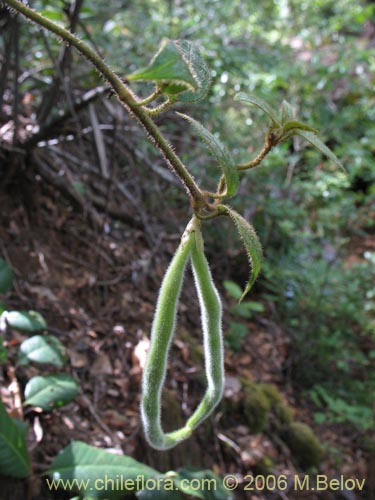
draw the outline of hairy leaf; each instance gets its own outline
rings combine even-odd
[[[303,130],[311,132],[315,134],[317,133],[317,130],[312,127],[311,126],[299,121],[295,120],[290,120],[286,122],[285,122],[283,126],[283,132],[287,132],[294,129]]]
[[[235,224],[245,247],[251,266],[251,271],[249,280],[239,301],[240,303],[250,290],[256,279],[260,271],[263,255],[261,244],[253,226],[246,221],[242,216],[226,205],[225,209]]]
[[[206,63],[199,50],[192,44],[185,40],[181,40],[174,42],[178,45],[179,49],[183,55],[184,60],[189,67],[197,85],[196,90],[182,92],[177,96],[177,100],[180,101],[187,102],[198,101],[204,98],[208,92],[211,82],[211,73]]]
[[[305,139],[317,149],[326,156],[332,161],[339,167],[343,169],[346,172],[345,168],[333,152],[322,142],[318,136],[310,131],[302,130],[299,129],[294,132]]]
[[[200,123],[187,115],[180,113],[176,113],[189,122],[192,126],[194,130],[207,145],[211,152],[217,160],[225,178],[226,186],[226,191],[224,194],[227,196],[233,196],[238,188],[239,178],[235,163],[230,153],[224,145]]]
[[[171,83],[180,87],[179,92],[188,89],[194,91],[198,86],[190,68],[184,59],[180,50],[175,41],[168,40],[164,40],[161,45],[158,51],[147,68],[141,69],[127,76],[127,80],[148,81],[152,81],[164,83]]]

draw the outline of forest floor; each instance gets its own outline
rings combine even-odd
[[[246,485],[246,474],[253,474],[257,465],[265,456],[273,459],[273,474],[292,476],[303,471],[296,466],[288,449],[272,434],[272,426],[264,432],[252,435],[246,425],[223,426],[220,405],[208,425],[202,426],[188,443],[168,452],[153,452],[144,441],[139,417],[140,383],[158,287],[167,264],[178,242],[179,235],[165,236],[157,248],[151,248],[142,231],[111,223],[109,234],[100,234],[88,225],[84,216],[76,212],[53,191],[36,185],[31,199],[27,204],[19,186],[9,193],[1,193],[0,237],[1,251],[15,272],[15,287],[6,300],[8,308],[39,311],[47,321],[49,331],[60,339],[69,352],[69,363],[61,371],[71,373],[80,383],[80,395],[67,406],[49,413],[19,406],[14,386],[15,376],[22,387],[30,377],[51,370],[37,366],[18,367],[14,373],[17,347],[27,337],[13,330],[7,340],[9,354],[8,361],[0,367],[0,395],[12,415],[23,418],[30,426],[28,438],[32,457],[34,474],[32,487],[34,499],[48,499],[48,494],[42,474],[60,450],[72,440],[80,440],[92,445],[123,452],[164,472],[189,464],[214,471],[219,474],[238,474]],[[309,424],[324,447],[325,457],[317,473],[333,477],[366,478],[366,492],[341,491],[301,492],[238,492],[236,498],[299,499],[374,498],[375,468],[362,446],[364,436],[343,425],[315,424],[312,419],[314,409],[312,403],[295,392],[286,368],[290,346],[288,335],[273,318],[272,310],[248,320],[249,336],[243,339],[240,351],[226,350],[225,362],[227,382],[225,395],[230,398],[238,390],[239,380],[243,378],[275,384],[292,410],[294,419]],[[190,297],[195,296],[192,280],[187,280],[181,299],[179,325],[173,347],[167,384],[169,396],[164,406],[164,417],[172,425],[189,413],[198,400],[204,368],[200,344],[200,325],[198,307],[190,305]],[[180,406],[175,400],[182,401],[183,416],[176,416]],[[213,269],[220,283],[220,269]],[[60,492],[55,498],[69,498]],[[229,300],[224,300],[224,315]]]

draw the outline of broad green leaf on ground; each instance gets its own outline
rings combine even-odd
[[[19,364],[26,364],[30,362],[34,362],[42,364],[51,364],[60,367],[64,365],[67,359],[66,349],[56,337],[48,335],[45,336],[37,335],[25,340],[20,346],[18,353]]]
[[[335,164],[346,172],[345,168],[336,156],[320,139],[316,134],[311,132],[312,131],[300,130],[299,129],[294,132],[306,140],[311,144],[318,150],[330,159]]]
[[[281,123],[278,117],[276,112],[272,109],[268,103],[262,99],[255,96],[246,94],[247,93],[240,92],[234,96],[234,100],[245,102],[249,104],[253,105],[257,107],[267,114],[273,123],[281,128]]]
[[[234,195],[238,187],[239,177],[234,160],[225,146],[200,123],[189,116],[181,113],[176,113],[191,124],[194,130],[207,145],[211,152],[218,162],[225,178],[226,188],[225,196],[230,196]]]
[[[155,478],[155,481],[161,480],[157,488],[149,488],[141,490],[136,493],[136,498],[143,500],[183,500],[187,497],[181,495],[181,494],[178,490],[178,488],[174,481],[164,475],[159,478]]]
[[[261,244],[253,226],[246,221],[242,216],[228,206],[225,206],[225,210],[234,222],[245,247],[251,266],[251,271],[249,280],[239,301],[240,303],[250,290],[256,279],[260,271],[263,255]]]
[[[36,376],[29,380],[25,388],[25,405],[29,405],[41,408],[45,410],[50,410],[57,407],[60,407],[72,401],[78,394],[78,384],[73,378],[65,374],[56,374],[58,375],[42,376]]]
[[[47,326],[45,321],[41,314],[35,311],[10,311],[6,313],[6,320],[9,326],[13,328],[21,331],[30,332],[45,330]]]
[[[12,270],[5,260],[1,258],[0,259],[0,293],[4,294],[8,292],[12,287],[13,279],[13,274]]]
[[[24,478],[28,476],[30,471],[30,461],[26,445],[25,437],[26,433],[16,423],[8,414],[2,401],[0,399],[0,476],[9,476],[19,478]]]
[[[181,491],[185,494],[198,498],[206,500],[232,500],[231,492],[225,489],[221,478],[211,470],[200,470],[189,467],[185,467],[178,470],[176,474],[175,481]],[[201,489],[197,489],[196,485],[201,485]]]
[[[102,499],[111,499],[123,498],[125,493],[147,488],[147,481],[160,476],[159,472],[125,455],[117,455],[89,445],[79,441],[73,441],[57,455],[50,467],[49,474],[55,481],[62,480],[75,481],[76,488],[71,489],[84,495],[87,491],[89,498]],[[149,483],[150,490],[153,484]]]

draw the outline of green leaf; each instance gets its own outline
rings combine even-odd
[[[282,101],[281,110],[281,123],[284,125],[286,122],[291,121],[294,119],[294,109],[290,104],[288,101],[284,100]]]
[[[317,149],[331,160],[336,165],[342,169],[346,172],[345,168],[333,152],[321,141],[317,135],[309,131],[301,130],[296,130],[295,133],[305,139]]]
[[[225,280],[223,283],[224,287],[228,293],[233,299],[238,300],[239,300],[242,294],[242,290],[238,284],[234,282],[229,280]]]
[[[58,9],[51,10],[53,9],[49,8],[40,11],[40,14],[49,19],[54,21],[58,21],[60,23],[64,23],[65,19],[62,10]]]
[[[190,91],[181,92],[177,97],[177,101],[188,102],[199,101],[205,97],[211,85],[211,73],[206,63],[199,50],[192,44],[183,39],[177,42],[182,54],[184,55],[184,59],[188,65],[193,75],[197,85],[197,88],[194,92]]]
[[[5,260],[1,258],[0,259],[0,293],[3,294],[7,293],[12,287],[13,281],[13,274],[12,270]]]
[[[238,187],[239,181],[239,177],[234,160],[225,146],[200,123],[189,116],[181,113],[176,113],[191,124],[194,130],[207,145],[211,152],[218,162],[220,167],[221,168],[225,178],[226,188],[224,195],[229,197],[234,195]]]
[[[310,126],[302,122],[295,120],[290,120],[286,122],[285,122],[283,126],[283,133],[287,132],[294,129],[303,130],[311,132],[315,134],[317,134],[317,130]]]
[[[2,401],[0,399],[0,475],[20,478],[24,478],[28,476],[30,471],[30,460],[27,449],[25,438],[25,432],[21,430],[12,418],[8,414]]]
[[[147,68],[141,69],[127,76],[127,80],[146,81],[153,81],[167,84],[164,90],[168,94],[168,84],[172,84],[169,91],[172,93],[180,92],[184,90],[197,91],[198,85],[188,64],[185,60],[183,51],[180,48],[178,41],[164,40],[161,45],[158,51]]]
[[[175,483],[173,479],[165,476],[160,476],[161,481],[157,488],[149,488],[136,492],[136,499],[147,500],[184,500],[184,497],[177,491],[178,487]],[[155,478],[157,482],[157,480],[160,478]]]
[[[247,319],[252,317],[254,311],[255,312],[264,312],[264,307],[261,303],[253,301],[246,301],[238,304],[235,304],[232,308],[231,306],[230,311],[231,313]]]
[[[36,376],[29,380],[25,388],[25,400],[24,404],[39,407],[45,410],[50,410],[57,407],[60,407],[72,401],[78,395],[78,384],[73,378],[65,374],[56,374],[58,375],[42,376]]]
[[[257,107],[267,114],[273,123],[281,128],[281,123],[277,115],[267,102],[262,99],[255,96],[246,94],[241,92],[234,96],[234,100],[245,102],[249,104],[253,105]]]
[[[30,332],[45,330],[47,326],[45,321],[41,314],[35,311],[10,311],[6,313],[6,320],[9,326],[13,328],[21,331]]]
[[[175,481],[183,493],[189,495],[206,500],[231,500],[232,496],[230,492],[224,488],[221,478],[211,470],[201,470],[190,467],[185,467],[178,470]],[[196,486],[197,484],[201,484],[202,488],[197,490]],[[180,482],[184,479],[188,479],[188,482]],[[194,488],[190,487],[194,483]]]
[[[57,455],[49,470],[49,475],[55,480],[71,481],[76,480],[75,491],[93,498],[115,499],[124,497],[124,493],[146,488],[145,482],[160,475],[159,472],[125,455],[113,454],[101,449],[91,446],[79,441],[73,441]]]
[[[66,349],[56,337],[47,335],[45,336],[37,335],[25,340],[20,346],[18,354],[19,364],[26,364],[31,361],[42,364],[51,364],[60,367],[64,365],[67,359]]]
[[[162,86],[164,94],[178,95],[177,99],[181,101],[197,101],[203,98],[208,92],[211,81],[211,76],[209,68],[198,50],[189,42],[185,40],[164,40],[161,45],[158,51],[147,68],[141,69],[127,76],[127,80],[149,81],[153,81]]]
[[[263,255],[261,244],[253,226],[246,221],[242,216],[228,206],[220,206],[224,208],[235,224],[246,249],[251,266],[251,271],[249,280],[239,301],[240,303],[250,290],[256,279],[260,271]]]

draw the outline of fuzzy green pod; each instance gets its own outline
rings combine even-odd
[[[141,414],[146,438],[151,446],[157,449],[163,450],[171,448],[189,437],[194,429],[209,415],[220,400],[222,394],[224,377],[221,318],[221,302],[217,291],[213,283],[210,271],[203,250],[203,242],[198,221],[193,218],[186,229],[179,246],[165,274],[160,290],[151,333],[151,345],[143,375],[143,388],[141,404]],[[161,424],[161,409],[160,404],[162,388],[165,380],[168,353],[175,328],[177,308],[186,265],[190,255],[201,311],[205,357],[205,366],[207,382],[207,388],[203,399],[184,427],[169,433],[164,433]]]

